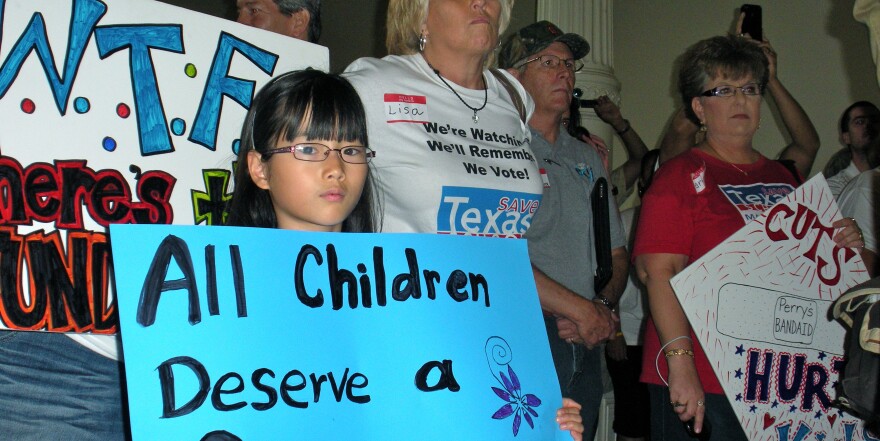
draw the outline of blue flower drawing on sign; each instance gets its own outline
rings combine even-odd
[[[536,395],[523,393],[520,381],[510,364],[512,360],[512,354],[509,344],[501,337],[494,336],[487,339],[485,351],[490,370],[493,375],[504,388],[491,387],[492,391],[505,402],[491,417],[500,420],[513,416],[512,431],[513,435],[517,437],[523,418],[533,430],[534,428],[533,417],[537,417],[538,413],[534,410],[541,405],[541,401]]]

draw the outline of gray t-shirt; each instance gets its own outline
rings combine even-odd
[[[590,195],[596,181],[600,177],[607,178],[601,159],[594,149],[573,138],[561,128],[556,144],[552,146],[537,132],[533,130],[531,147],[541,169],[545,182],[541,203],[526,234],[531,262],[549,277],[571,290],[586,298],[594,298],[595,254],[593,220]],[[614,197],[609,197],[610,228],[612,249],[625,246],[626,238]]]

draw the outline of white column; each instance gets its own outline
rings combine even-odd
[[[590,43],[590,53],[583,59],[585,66],[576,76],[575,86],[584,92],[582,99],[593,99],[601,95],[607,95],[615,104],[620,105],[620,84],[613,72],[613,0],[537,0],[537,20],[547,20],[555,24],[565,32],[581,35]],[[583,108],[581,112],[581,124],[589,130],[603,138],[611,149],[613,143],[622,146],[613,129],[599,119],[591,109]]]

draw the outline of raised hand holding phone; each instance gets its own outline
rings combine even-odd
[[[761,6],[752,4],[743,4],[740,9],[741,12],[739,26],[738,26],[740,34],[746,34],[751,38],[759,42],[763,41],[762,10]]]

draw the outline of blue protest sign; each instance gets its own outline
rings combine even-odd
[[[226,227],[111,225],[111,238],[133,439],[236,439],[245,440],[296,439],[503,439],[544,440],[569,437],[557,429],[555,414],[561,400],[524,240],[406,234],[334,234]]]

